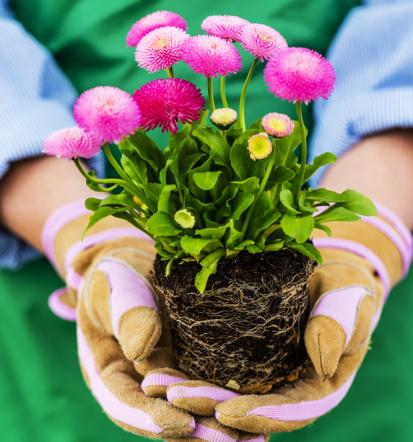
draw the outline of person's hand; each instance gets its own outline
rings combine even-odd
[[[151,437],[169,439],[184,437],[196,439],[232,442],[242,438],[238,431],[223,428],[215,419],[195,420],[190,413],[176,408],[164,400],[145,397],[141,387],[142,373],[155,367],[172,367],[171,350],[166,332],[161,337],[162,322],[157,303],[151,287],[151,272],[155,251],[152,240],[143,233],[117,218],[107,218],[88,231],[84,239],[80,240],[88,220],[88,213],[81,202],[65,206],[50,216],[44,228],[42,240],[44,252],[67,282],[67,288],[56,292],[50,298],[49,305],[56,314],[66,319],[76,320],[79,360],[85,380],[93,395],[110,419],[127,431]]]
[[[392,213],[383,208],[379,208],[380,217],[368,218],[361,221],[349,223],[331,223],[333,237],[319,236],[313,240],[323,256],[323,264],[316,268],[310,284],[309,294],[312,309],[305,333],[305,345],[312,364],[300,380],[266,395],[241,395],[204,382],[160,377],[157,370],[150,372],[142,384],[145,392],[152,396],[166,396],[172,405],[195,414],[207,416],[215,414],[218,421],[226,426],[254,433],[265,433],[291,431],[304,427],[337,406],[345,397],[368,350],[371,334],[377,324],[382,308],[391,288],[408,270],[412,253],[412,241],[410,233]]]

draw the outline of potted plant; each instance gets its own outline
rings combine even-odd
[[[307,164],[307,134],[302,115],[302,105],[321,97],[328,98],[335,83],[334,69],[320,54],[305,48],[291,48],[275,29],[231,16],[208,17],[201,26],[208,34],[192,37],[187,34],[185,21],[175,13],[158,12],[139,20],[130,31],[127,41],[135,50],[137,64],[150,72],[165,70],[168,77],[153,80],[138,89],[132,96],[116,88],[104,86],[85,91],[75,103],[74,115],[79,127],[66,129],[52,135],[45,143],[45,151],[72,159],[92,189],[114,192],[103,199],[88,198],[86,205],[92,212],[89,227],[108,215],[123,218],[152,237],[158,254],[154,264],[153,282],[170,320],[177,366],[191,376],[244,392],[264,393],[280,383],[297,380],[306,364],[303,334],[309,311],[307,288],[314,267],[322,258],[310,240],[313,229],[329,231],[326,222],[358,220],[360,215],[374,215],[375,207],[367,198],[352,190],[341,193],[307,187],[310,177],[321,167],[334,161],[334,155],[327,153]],[[276,112],[262,116],[247,126],[245,122],[245,104],[248,85],[257,64],[266,61],[265,80],[271,93],[296,104],[297,121]],[[240,95],[238,112],[229,106],[225,93],[225,77],[242,69],[241,56],[234,42],[239,42],[254,58]],[[93,156],[102,147],[107,159],[118,173],[116,178],[102,179],[85,169],[79,158]],[[193,84],[174,75],[173,65],[181,60],[207,80],[208,111],[201,91]],[[168,145],[162,152],[147,133],[158,126],[171,134]],[[212,81],[219,76],[222,108],[216,108]],[[114,142],[121,153],[119,162],[112,153]]]

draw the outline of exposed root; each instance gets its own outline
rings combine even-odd
[[[303,334],[308,315],[307,284],[315,264],[303,256],[289,250],[283,250],[279,252],[254,255],[242,253],[235,259],[222,261],[217,274],[211,278],[207,290],[203,296],[198,293],[193,284],[198,265],[192,262],[174,266],[168,279],[164,275],[165,264],[158,259],[155,263],[154,283],[165,302],[170,321],[177,365],[191,377],[210,381],[223,386],[240,386],[240,391],[263,393],[289,379],[296,379],[303,366],[306,356],[303,341]]]

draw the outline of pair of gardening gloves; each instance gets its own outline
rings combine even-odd
[[[412,241],[410,233],[391,211],[379,206],[379,216],[348,223],[331,223],[332,238],[318,233],[313,241],[323,255],[323,264],[317,267],[311,281],[309,291],[311,313],[305,332],[305,345],[312,364],[303,378],[272,393],[264,395],[241,395],[206,382],[190,380],[182,373],[174,369],[170,338],[155,295],[151,287],[151,271],[155,252],[153,243],[146,235],[119,219],[106,218],[89,230],[81,242],[80,238],[88,221],[88,213],[80,202],[63,207],[50,216],[43,230],[43,250],[67,284],[66,289],[55,292],[48,301],[51,309],[62,318],[76,320],[80,366],[86,382],[95,398],[110,419],[127,431],[154,438],[232,442],[238,440],[264,441],[262,434],[295,430],[304,427],[339,404],[348,391],[369,347],[369,341],[390,290],[408,270],[412,254]]]

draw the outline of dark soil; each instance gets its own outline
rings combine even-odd
[[[287,249],[281,251],[258,254],[242,252],[235,258],[220,261],[217,274],[211,276],[204,294],[200,295],[194,287],[195,276],[201,267],[194,262],[173,265],[170,276],[165,276],[165,263],[157,256],[154,267],[154,284],[165,304],[170,321],[177,366],[192,378],[205,380],[246,393],[266,393],[273,387],[298,378],[307,360],[303,340],[303,335],[309,312],[307,290],[309,278],[313,271],[315,263],[297,252]]]

